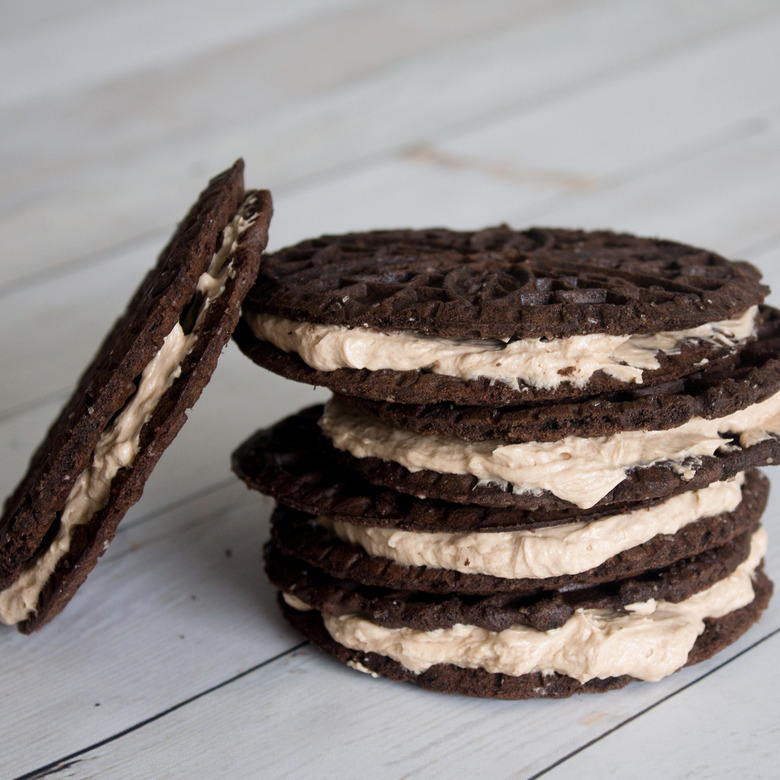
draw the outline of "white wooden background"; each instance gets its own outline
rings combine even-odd
[[[207,178],[244,155],[249,186],[272,188],[277,206],[270,239],[273,248],[326,231],[428,225],[474,228],[497,222],[615,228],[693,242],[756,262],[780,290],[780,11],[777,0],[220,0],[1,0],[0,16],[0,488],[7,493],[88,357]],[[188,424],[163,459],[104,559],[61,617],[33,638],[0,629],[0,774],[67,777],[356,777],[777,777],[780,599],[741,641],[713,660],[656,684],[637,684],[605,696],[547,702],[509,703],[448,697],[358,675],[309,648],[281,621],[259,563],[270,504],[231,477],[228,453],[253,430],[323,396],[323,392],[279,380],[249,363],[231,344]],[[772,540],[768,568],[780,582],[780,499],[775,497],[766,517]]]

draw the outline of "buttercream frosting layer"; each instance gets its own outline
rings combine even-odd
[[[565,382],[582,388],[598,370],[625,383],[642,383],[644,371],[659,369],[658,353],[677,354],[686,343],[701,341],[724,347],[735,347],[754,335],[758,306],[753,306],[736,319],[709,323],[692,329],[640,335],[589,334],[556,339],[460,339],[433,337],[409,331],[384,332],[368,328],[354,328],[298,322],[276,316],[248,311],[244,316],[255,336],[286,352],[294,352],[309,366],[319,371],[329,372],[345,368],[374,370],[425,371],[466,380],[482,377],[518,388],[524,386],[553,390]]]
[[[547,491],[582,508],[594,506],[624,480],[630,469],[668,461],[685,476],[695,473],[686,463],[740,446],[744,448],[780,433],[780,392],[763,401],[728,415],[712,419],[693,417],[681,426],[665,430],[625,431],[612,436],[590,437],[568,436],[558,441],[506,444],[498,440],[470,442],[442,435],[422,435],[392,427],[368,415],[355,411],[339,398],[332,399],[325,408],[319,426],[336,449],[345,451],[357,458],[372,457],[394,462],[411,471],[430,470],[438,473],[471,475],[481,482],[509,485],[515,493],[537,493]]]
[[[652,600],[627,606],[624,610],[578,609],[561,628],[543,632],[526,626],[517,626],[498,632],[462,624],[427,632],[408,628],[384,628],[355,615],[335,616],[322,613],[324,626],[335,641],[348,648],[389,657],[418,674],[437,664],[451,664],[461,667],[517,676],[533,672],[565,674],[583,683],[594,678],[603,679],[625,675],[644,680],[657,681],[683,667],[698,636],[704,631],[706,618],[722,617],[751,603],[754,599],[753,576],[766,550],[766,535],[760,528],[752,538],[750,554],[728,577],[678,603]],[[285,601],[295,609],[308,609],[307,604],[285,594]]]
[[[740,474],[732,481],[715,483],[700,490],[681,494],[657,505],[597,520],[518,531],[458,533],[431,532],[413,532],[390,528],[362,526],[320,517],[317,521],[343,541],[359,546],[372,556],[388,559],[400,564],[452,570],[468,574],[478,573],[509,579],[540,579],[581,573],[596,567],[625,550],[641,545],[659,534],[674,534],[687,525],[701,519],[736,510],[741,502],[744,475]]]

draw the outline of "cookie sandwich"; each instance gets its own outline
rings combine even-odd
[[[760,304],[766,293],[756,268],[679,244],[610,233],[536,229],[520,232],[501,227],[472,234],[446,230],[386,231],[314,239],[268,256],[247,302],[235,340],[252,360],[289,378],[325,386],[345,395],[409,404],[449,401],[457,404],[499,406],[593,396],[662,384],[690,373],[753,337]]]
[[[123,515],[141,496],[144,484],[160,456],[186,420],[186,410],[196,402],[238,320],[241,301],[256,277],[273,209],[268,191],[244,191],[242,160],[212,180],[189,211],[81,377],[74,392],[31,459],[27,473],[6,502],[0,520],[0,621],[27,633],[38,630],[62,610],[106,550]]]
[[[235,338],[250,359],[285,376],[333,389],[334,398],[255,434],[234,453],[233,468],[249,486],[277,498],[265,565],[287,619],[323,650],[358,670],[443,691],[502,698],[556,697],[620,687],[633,679],[657,680],[728,646],[758,619],[773,590],[761,567],[767,539],[760,525],[769,485],[754,468],[780,461],[780,316],[762,303],[767,292],[753,266],[680,244],[613,233],[539,229],[516,232],[504,226],[479,232],[389,231],[314,239],[269,256],[246,300]]]

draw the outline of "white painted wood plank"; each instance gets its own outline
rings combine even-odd
[[[594,189],[586,195],[576,194],[553,199],[529,210],[520,210],[511,221],[515,224],[548,224],[624,230],[642,235],[656,235],[714,249],[727,256],[741,253],[749,247],[762,244],[777,237],[777,202],[780,171],[780,121],[755,126],[749,132],[689,155],[682,160],[636,175],[628,180]]]
[[[625,179],[638,169],[673,155],[690,152],[751,122],[756,122],[780,109],[780,95],[777,88],[780,71],[780,16],[765,23],[689,47],[644,68],[619,72],[566,98],[517,112],[464,133],[457,133],[434,142],[431,154],[440,155],[453,166],[477,166],[512,179],[557,183],[560,189],[582,190],[617,177]]]
[[[28,34],[33,31],[43,29],[61,24],[63,19],[72,18],[81,14],[93,12],[96,6],[114,4],[124,0],[68,0],[67,4],[58,0],[38,0],[34,3],[30,3],[25,0],[5,0],[0,6],[0,39]]]
[[[6,184],[0,231],[7,257],[23,257],[25,262],[6,265],[3,278],[10,280],[116,244],[177,218],[170,208],[174,193],[194,187],[204,175],[226,165],[241,152],[248,159],[251,183],[276,186],[428,140],[436,133],[514,105],[549,97],[630,65],[640,63],[770,14],[774,7],[764,0],[712,6],[702,15],[699,1],[661,3],[602,3],[559,13],[526,25],[508,25],[500,33],[431,49],[422,40],[415,56],[404,55],[402,62],[389,60],[371,75],[353,69],[355,76],[345,84],[318,87],[290,102],[275,93],[277,61],[266,59],[264,46],[249,50],[245,72],[253,75],[252,93],[227,81],[180,82],[182,88],[167,93],[163,82],[130,81],[69,100],[54,102],[6,115],[0,165]],[[298,73],[304,83],[315,83],[320,61],[301,55]],[[101,214],[107,200],[120,207],[105,219],[83,220],[83,214]],[[212,70],[205,66],[199,70],[206,77]],[[297,52],[295,38],[287,45]],[[344,48],[337,37],[332,46]],[[262,95],[277,95],[269,102]]]
[[[10,405],[26,405],[37,398],[48,397],[53,393],[62,395],[71,388],[102,340],[103,336],[122,313],[133,290],[138,286],[163,245],[165,238],[161,237],[119,252],[97,268],[91,265],[76,269],[64,278],[53,274],[48,278],[41,278],[34,288],[0,297],[3,303],[0,307],[3,333],[0,337],[0,352],[5,369],[0,375],[0,416],[6,414]]]
[[[763,281],[774,291],[768,299],[771,304],[776,306],[780,306],[780,236],[768,246],[761,250],[750,254],[750,258],[753,263],[762,270],[764,278]]]
[[[514,216],[520,208],[531,208],[545,198],[539,186],[493,176],[483,170],[431,165],[414,158],[395,158],[356,168],[333,178],[328,177],[299,188],[281,190],[277,196],[269,246],[271,250],[322,234],[386,228],[443,226],[455,229],[479,229],[487,225],[500,223]]]
[[[209,776],[226,773],[232,776],[307,777],[445,778],[454,776],[528,777],[701,677],[780,627],[780,605],[772,606],[758,626],[717,658],[654,684],[641,683],[601,696],[583,696],[561,701],[500,702],[449,697],[362,676],[307,648],[287,657],[114,742],[83,755],[68,769],[69,777],[107,776],[125,778],[148,774],[183,776],[196,772]],[[761,732],[753,736],[753,720],[732,719],[724,730],[717,723],[719,693],[728,679],[728,690],[740,691],[744,677],[739,667],[753,665],[756,680],[773,668],[759,699],[769,708],[780,692],[780,683],[771,654],[760,649],[698,683],[681,695],[689,701],[689,731],[707,717],[716,739],[737,738],[745,748],[760,747],[762,759],[751,766],[767,769],[777,760],[780,749]],[[770,550],[770,572],[780,575],[780,534]],[[658,718],[669,717],[680,696],[657,709]],[[771,515],[780,510],[780,498],[773,499]],[[673,754],[679,756],[687,743],[683,740]],[[712,716],[692,714],[708,707]],[[596,761],[589,772],[577,776],[595,776]],[[620,764],[625,777],[625,753]]]
[[[159,68],[79,94],[4,112],[0,119],[6,143],[0,151],[0,168],[3,172],[4,191],[0,207],[14,221],[19,210],[43,208],[50,229],[57,232],[51,250],[70,260],[69,239],[79,240],[80,255],[91,251],[83,241],[93,232],[113,234],[108,244],[149,230],[179,216],[166,210],[171,184],[189,182],[192,188],[251,147],[266,151],[261,159],[273,160],[276,150],[268,149],[262,133],[270,116],[292,101],[333,88],[348,79],[370,78],[372,73],[443,45],[450,48],[465,38],[580,3],[584,0],[529,0],[521,4],[505,0],[495,0],[480,8],[465,0],[439,0],[424,5],[408,0],[396,3],[359,6],[303,23],[280,34],[260,35],[223,51],[211,52],[177,67]],[[94,220],[102,212],[98,203],[75,205],[77,189],[91,199],[99,188],[123,199],[124,216]],[[200,147],[189,151],[183,167],[168,165],[187,138],[204,138]],[[139,206],[151,222],[135,222],[118,235],[115,228]],[[243,138],[215,148],[213,138],[243,126]],[[29,245],[24,257],[38,256],[39,250]],[[43,192],[48,192],[50,207],[43,207]],[[344,39],[354,40],[357,45],[343,46]],[[139,166],[144,169],[141,176],[132,181]]]
[[[0,19],[0,30],[5,26],[3,16],[9,15],[9,31],[0,36],[0,69],[6,76],[0,96],[0,109],[18,104],[45,100],[148,69],[164,67],[221,47],[296,23],[363,0],[266,0],[262,3],[245,0],[222,0],[219,5],[203,0],[190,0],[184,8],[179,0],[133,0],[135,2],[81,3],[77,13],[58,13],[52,21],[38,14],[39,23],[30,29],[21,18],[22,10],[17,6],[3,9]]]
[[[3,777],[15,776],[130,727],[263,662],[301,641],[284,624],[276,609],[275,596],[262,574],[261,549],[267,530],[268,503],[238,484],[182,506],[131,529],[123,528],[94,572],[57,620],[32,637],[24,637],[11,628],[0,626],[0,652],[3,658],[3,731],[7,738],[13,721],[14,739],[3,739]]]
[[[745,259],[756,259],[750,249],[779,240],[776,215],[777,177],[780,158],[780,125],[773,125],[726,140],[685,159],[673,161],[624,182],[612,183],[565,195],[551,193],[555,186],[552,182],[545,197],[536,183],[493,176],[486,169],[433,164],[424,158],[367,166],[335,179],[314,183],[293,192],[282,191],[277,199],[272,248],[322,233],[385,227],[442,225],[466,230],[506,221],[518,229],[533,224],[616,229],[687,241]],[[332,195],[340,208],[331,210],[327,202]],[[487,183],[492,179],[505,187],[491,189]],[[305,225],[297,216],[307,214]],[[372,182],[377,193],[371,198]],[[440,195],[434,204],[428,199]],[[431,172],[438,167],[439,177]]]
[[[776,634],[763,643],[718,671],[702,684],[683,691],[663,706],[652,710],[637,721],[628,724],[545,775],[550,780],[578,779],[583,777],[624,778],[628,770],[635,780],[652,780],[656,778],[774,777],[780,752],[777,746],[778,726],[777,700],[780,693],[780,668],[777,663],[780,646],[780,634]]]
[[[33,451],[40,441],[62,405],[60,400],[42,405],[33,410],[12,415],[0,422],[0,492],[4,498],[11,492],[24,474]]]

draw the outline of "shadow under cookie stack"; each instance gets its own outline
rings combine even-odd
[[[755,467],[780,462],[780,314],[762,303],[767,292],[756,268],[673,242],[602,232],[497,227],[470,234],[443,230],[377,232],[318,238],[265,257],[256,285],[247,298],[235,340],[251,360],[288,378],[331,388],[335,397],[255,434],[234,453],[233,469],[249,486],[277,499],[265,564],[286,618],[316,645],[356,670],[441,691],[497,698],[559,697],[618,688],[633,679],[656,680],[709,657],[742,636],[766,607],[773,587],[761,567],[767,539],[760,525],[769,485]]]

